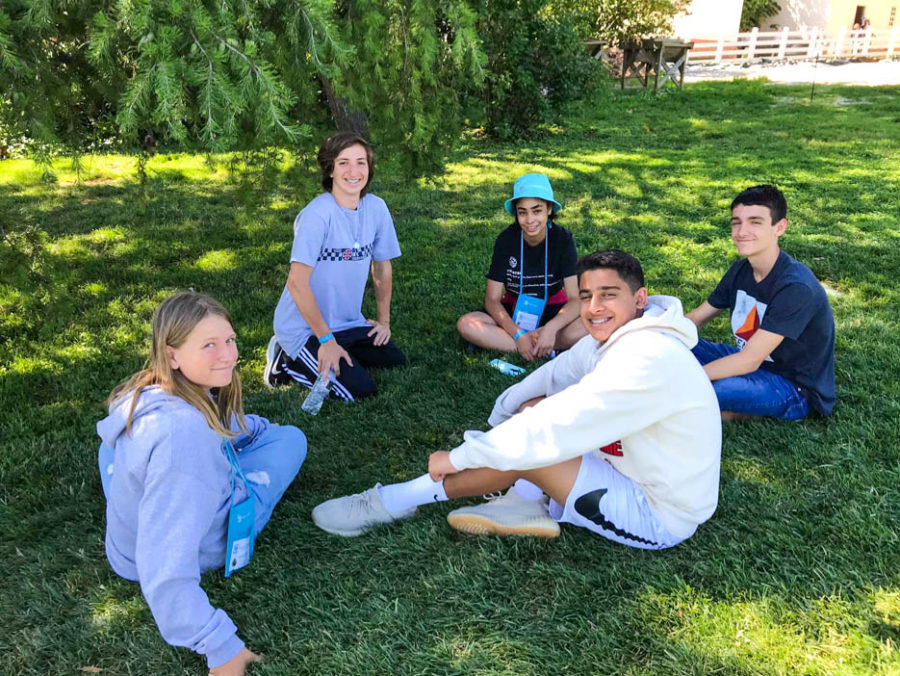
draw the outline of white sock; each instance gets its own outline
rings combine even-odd
[[[513,486],[516,493],[524,500],[538,500],[543,494],[543,490],[535,484],[525,479],[518,479]]]
[[[430,503],[448,500],[442,481],[434,482],[427,473],[417,478],[403,483],[397,483],[379,487],[379,492],[383,503],[388,512],[395,514],[400,514],[414,507]]]

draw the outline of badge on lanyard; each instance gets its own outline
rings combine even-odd
[[[233,447],[226,439],[223,443],[223,449],[229,461],[231,468],[231,504],[229,514],[226,550],[225,573],[226,578],[249,563],[252,556],[255,542],[255,510],[252,490],[237,460]],[[235,491],[235,474],[240,476],[247,488],[248,496],[245,500],[237,504],[234,503]]]
[[[541,299],[520,294],[515,306],[512,319],[515,324],[525,331],[533,331],[538,328],[539,322],[543,312],[546,301]]]
[[[524,235],[522,234],[520,240],[520,276],[519,293],[512,317],[514,323],[525,331],[532,331],[537,329],[547,301],[548,285],[547,281],[548,275],[548,233],[545,232],[545,254],[544,277],[544,299],[528,296],[524,293],[525,279],[524,248]]]

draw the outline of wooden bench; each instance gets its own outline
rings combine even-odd
[[[593,58],[599,60],[601,59],[603,50],[608,45],[605,41],[593,39],[583,41],[586,49],[587,49],[589,55]]]

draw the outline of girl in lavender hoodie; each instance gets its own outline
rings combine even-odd
[[[306,438],[298,428],[277,425],[243,412],[240,380],[235,370],[238,354],[231,319],[223,305],[201,294],[186,291],[163,301],[153,317],[152,351],[147,367],[113,390],[109,398],[110,415],[96,425],[102,441],[99,460],[107,506],[106,554],[112,567],[121,577],[138,582],[163,637],[171,645],[187,647],[206,656],[211,675],[244,675],[248,664],[261,659],[245,647],[233,622],[224,611],[213,607],[199,583],[202,572],[226,565],[226,549],[230,558],[227,573],[248,563],[256,534],[267,524],[274,508],[306,458]],[[229,514],[247,527],[246,538],[237,539],[238,527],[229,526]]]

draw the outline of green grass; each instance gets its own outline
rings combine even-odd
[[[56,184],[40,184],[41,169],[26,161],[0,162],[0,267],[0,564],[0,674],[74,674],[82,666],[98,666],[107,674],[202,673],[204,663],[192,653],[163,644],[137,586],[115,577],[103,558],[104,505],[97,472],[95,426],[108,390],[143,363],[150,312],[164,296],[190,286],[221,299],[236,319],[248,411],[302,427],[311,442],[308,460],[259,542],[253,564],[226,582],[219,571],[202,579],[213,603],[229,612],[249,646],[268,657],[259,674],[435,673],[900,674],[900,442],[900,353],[896,337],[900,312],[900,88],[819,87],[812,103],[805,88],[738,82],[694,85],[660,97],[620,93],[571,107],[529,143],[499,144],[469,137],[453,156],[444,174],[431,180],[405,181],[380,158],[374,189],[392,209],[405,256],[394,262],[393,336],[411,358],[409,368],[377,375],[381,396],[349,407],[329,402],[315,419],[300,412],[301,390],[266,391],[260,380],[273,310],[286,277],[294,215],[319,190],[311,164],[285,162],[265,186],[234,180],[225,169],[196,156],[158,154],[149,164],[150,184],[139,186],[130,157],[86,157],[79,177],[59,159]],[[790,211],[784,249],[810,266],[830,291],[837,324],[837,408],[831,420],[740,422],[725,426],[720,508],[687,544],[658,554],[627,549],[568,527],[557,541],[481,539],[458,536],[444,522],[451,505],[428,507],[414,520],[353,540],[335,539],[315,529],[308,512],[323,499],[422,473],[428,452],[457,444],[466,428],[483,428],[494,397],[512,381],[488,367],[489,354],[466,359],[453,326],[460,313],[480,307],[492,240],[507,221],[501,206],[515,177],[529,170],[549,173],[580,252],[616,246],[635,253],[645,265],[651,292],[680,295],[688,309],[701,301],[734,259],[726,208],[735,193],[750,184],[774,181],[786,191]],[[728,325],[720,319],[705,335],[726,340]],[[862,104],[834,106],[839,96]]]

